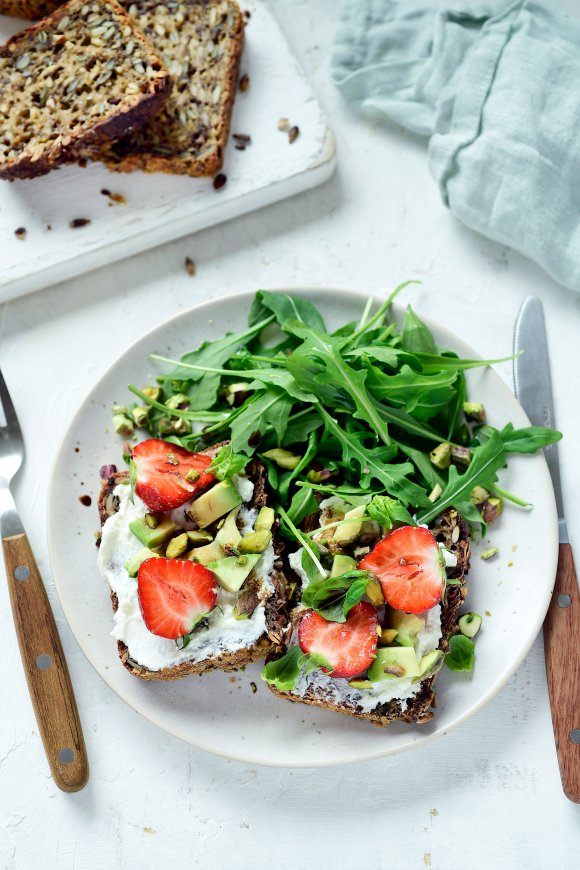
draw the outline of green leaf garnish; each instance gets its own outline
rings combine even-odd
[[[458,672],[461,671],[472,671],[475,661],[475,645],[473,641],[462,634],[452,635],[450,642],[450,649],[445,658],[445,663],[450,670]]]
[[[295,687],[301,672],[309,673],[314,670],[324,668],[330,673],[333,669],[331,664],[321,655],[314,653],[310,655],[302,652],[299,646],[293,646],[280,658],[267,663],[261,671],[261,678],[280,691],[285,692],[292,691]]]
[[[241,473],[245,468],[250,458],[244,454],[235,453],[231,444],[223,447],[214,459],[207,470],[213,472],[220,481],[225,480],[230,480],[233,476]]]
[[[359,570],[352,570],[336,577],[312,582],[307,586],[302,595],[302,604],[316,611],[328,621],[333,622],[344,623],[350,610],[361,601],[366,591],[370,578],[369,574],[365,571]]]

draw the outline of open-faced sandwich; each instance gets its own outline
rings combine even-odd
[[[561,438],[560,433],[539,427],[497,429],[487,423],[484,406],[468,400],[465,370],[495,362],[461,357],[437,345],[429,329],[409,306],[401,327],[389,318],[391,302],[401,286],[374,313],[371,299],[359,319],[330,332],[317,309],[306,299],[283,293],[257,292],[246,329],[207,342],[176,360],[151,354],[164,368],[154,385],[128,388],[139,402],[114,409],[114,429],[126,439],[127,472],[102,468],[100,567],[112,590],[116,636],[123,664],[135,675],[148,679],[171,679],[216,668],[227,670],[265,659],[261,677],[278,696],[386,725],[396,720],[422,724],[434,714],[433,680],[443,664],[456,671],[474,668],[474,637],[483,621],[478,614],[458,612],[466,597],[471,538],[500,516],[505,501],[519,509],[532,507],[499,485],[498,474],[513,453],[531,453]]]

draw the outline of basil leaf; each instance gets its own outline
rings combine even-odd
[[[461,634],[457,634],[452,636],[450,640],[450,650],[445,657],[445,663],[449,669],[456,672],[473,670],[475,660],[475,645],[472,640]]]
[[[319,668],[325,668],[330,674],[333,670],[332,665],[321,655],[316,653],[308,654],[302,652],[299,646],[293,646],[283,656],[266,664],[261,671],[261,678],[280,691],[288,692],[294,689],[302,671],[307,674]]]
[[[223,447],[214,459],[207,470],[213,472],[220,481],[230,479],[235,475],[241,473],[244,469],[249,461],[249,457],[243,454],[235,453],[231,444]]]
[[[311,582],[302,593],[302,604],[316,611],[328,621],[341,623],[345,622],[350,609],[360,602],[365,594],[369,581],[369,576],[367,572],[360,570],[352,570],[336,577]]]
[[[251,308],[249,318],[249,324],[253,325],[265,318],[271,312],[284,332],[292,332],[290,325],[294,323],[303,324],[317,330],[327,332],[323,319],[314,305],[303,298],[285,293],[281,293],[265,291],[258,291]]]
[[[382,526],[386,526],[387,529],[392,529],[397,525],[416,526],[417,524],[405,507],[399,501],[386,496],[374,496],[365,509],[366,514]]]
[[[437,354],[437,347],[431,332],[425,324],[419,318],[410,305],[409,305],[406,312],[404,320],[401,338],[401,344],[404,350],[414,353],[421,352],[433,354]]]
[[[533,454],[539,450],[562,439],[562,433],[556,430],[544,427],[532,426],[516,430],[510,422],[499,433],[506,453],[514,453]],[[487,434],[494,430],[487,425],[477,431],[478,438],[480,433]]]

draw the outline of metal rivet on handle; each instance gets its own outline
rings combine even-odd
[[[47,670],[51,667],[52,663],[52,657],[48,654],[42,654],[37,657],[35,664],[41,670]]]
[[[23,581],[28,579],[30,575],[30,571],[29,571],[28,567],[22,565],[16,567],[14,571],[14,576],[16,580]]]
[[[558,605],[563,608],[567,608],[571,606],[572,602],[571,596],[567,594],[559,594],[557,601]]]
[[[64,764],[70,764],[74,759],[74,753],[72,749],[68,748],[64,748],[59,750],[59,761]]]

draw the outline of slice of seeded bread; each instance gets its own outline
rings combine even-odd
[[[63,0],[0,0],[0,14],[4,14],[19,18],[35,20],[41,19],[55,10],[58,6],[63,4]]]
[[[210,176],[220,170],[228,137],[243,41],[243,19],[237,3],[232,0],[121,0],[132,20],[151,41],[167,66],[173,82],[172,94],[160,112],[137,132],[116,142],[85,150],[83,156],[106,163],[110,169],[121,171],[143,170],[149,172],[157,171],[194,176]]]
[[[71,0],[45,19],[11,38],[0,50],[0,177],[9,179],[37,177],[74,158],[79,147],[118,137],[139,128],[167,99],[171,86],[168,73],[159,57],[116,0]]]
[[[249,647],[233,652],[226,652],[195,662],[184,661],[174,666],[153,672],[131,659],[126,645],[121,641],[117,642],[121,662],[131,674],[144,680],[170,681],[194,674],[200,674],[212,670],[235,671],[250,663],[262,661],[268,656],[281,655],[289,621],[286,582],[280,557],[283,544],[275,539],[274,546],[278,558],[274,565],[275,569],[271,576],[275,592],[265,603],[266,632]],[[101,526],[119,508],[114,492],[115,487],[120,483],[128,482],[128,472],[117,472],[103,483],[98,504]],[[259,461],[253,461],[248,465],[247,474],[254,484],[254,493],[248,507],[259,509],[268,503],[265,468]],[[111,591],[112,610],[117,611],[118,603],[115,593]],[[221,444],[202,452],[214,455]]]
[[[290,701],[316,706],[369,722],[382,728],[396,721],[401,721],[412,724],[422,724],[428,722],[434,715],[436,700],[433,684],[436,676],[422,681],[420,691],[404,704],[395,699],[385,703],[379,703],[371,712],[366,712],[359,706],[345,703],[337,704],[324,694],[322,689],[309,688],[304,697],[287,692],[281,692],[270,685],[271,690],[280,697]],[[458,612],[467,595],[467,573],[469,568],[470,550],[470,538],[469,529],[464,519],[455,510],[448,510],[437,519],[432,530],[437,540],[457,557],[457,567],[447,569],[447,577],[459,582],[455,585],[448,585],[442,607],[442,637],[438,648],[448,652],[450,638],[457,628]],[[296,611],[293,618],[294,623],[298,622],[303,613]],[[287,569],[288,576],[291,577],[291,569]],[[270,655],[269,660],[277,657]]]

